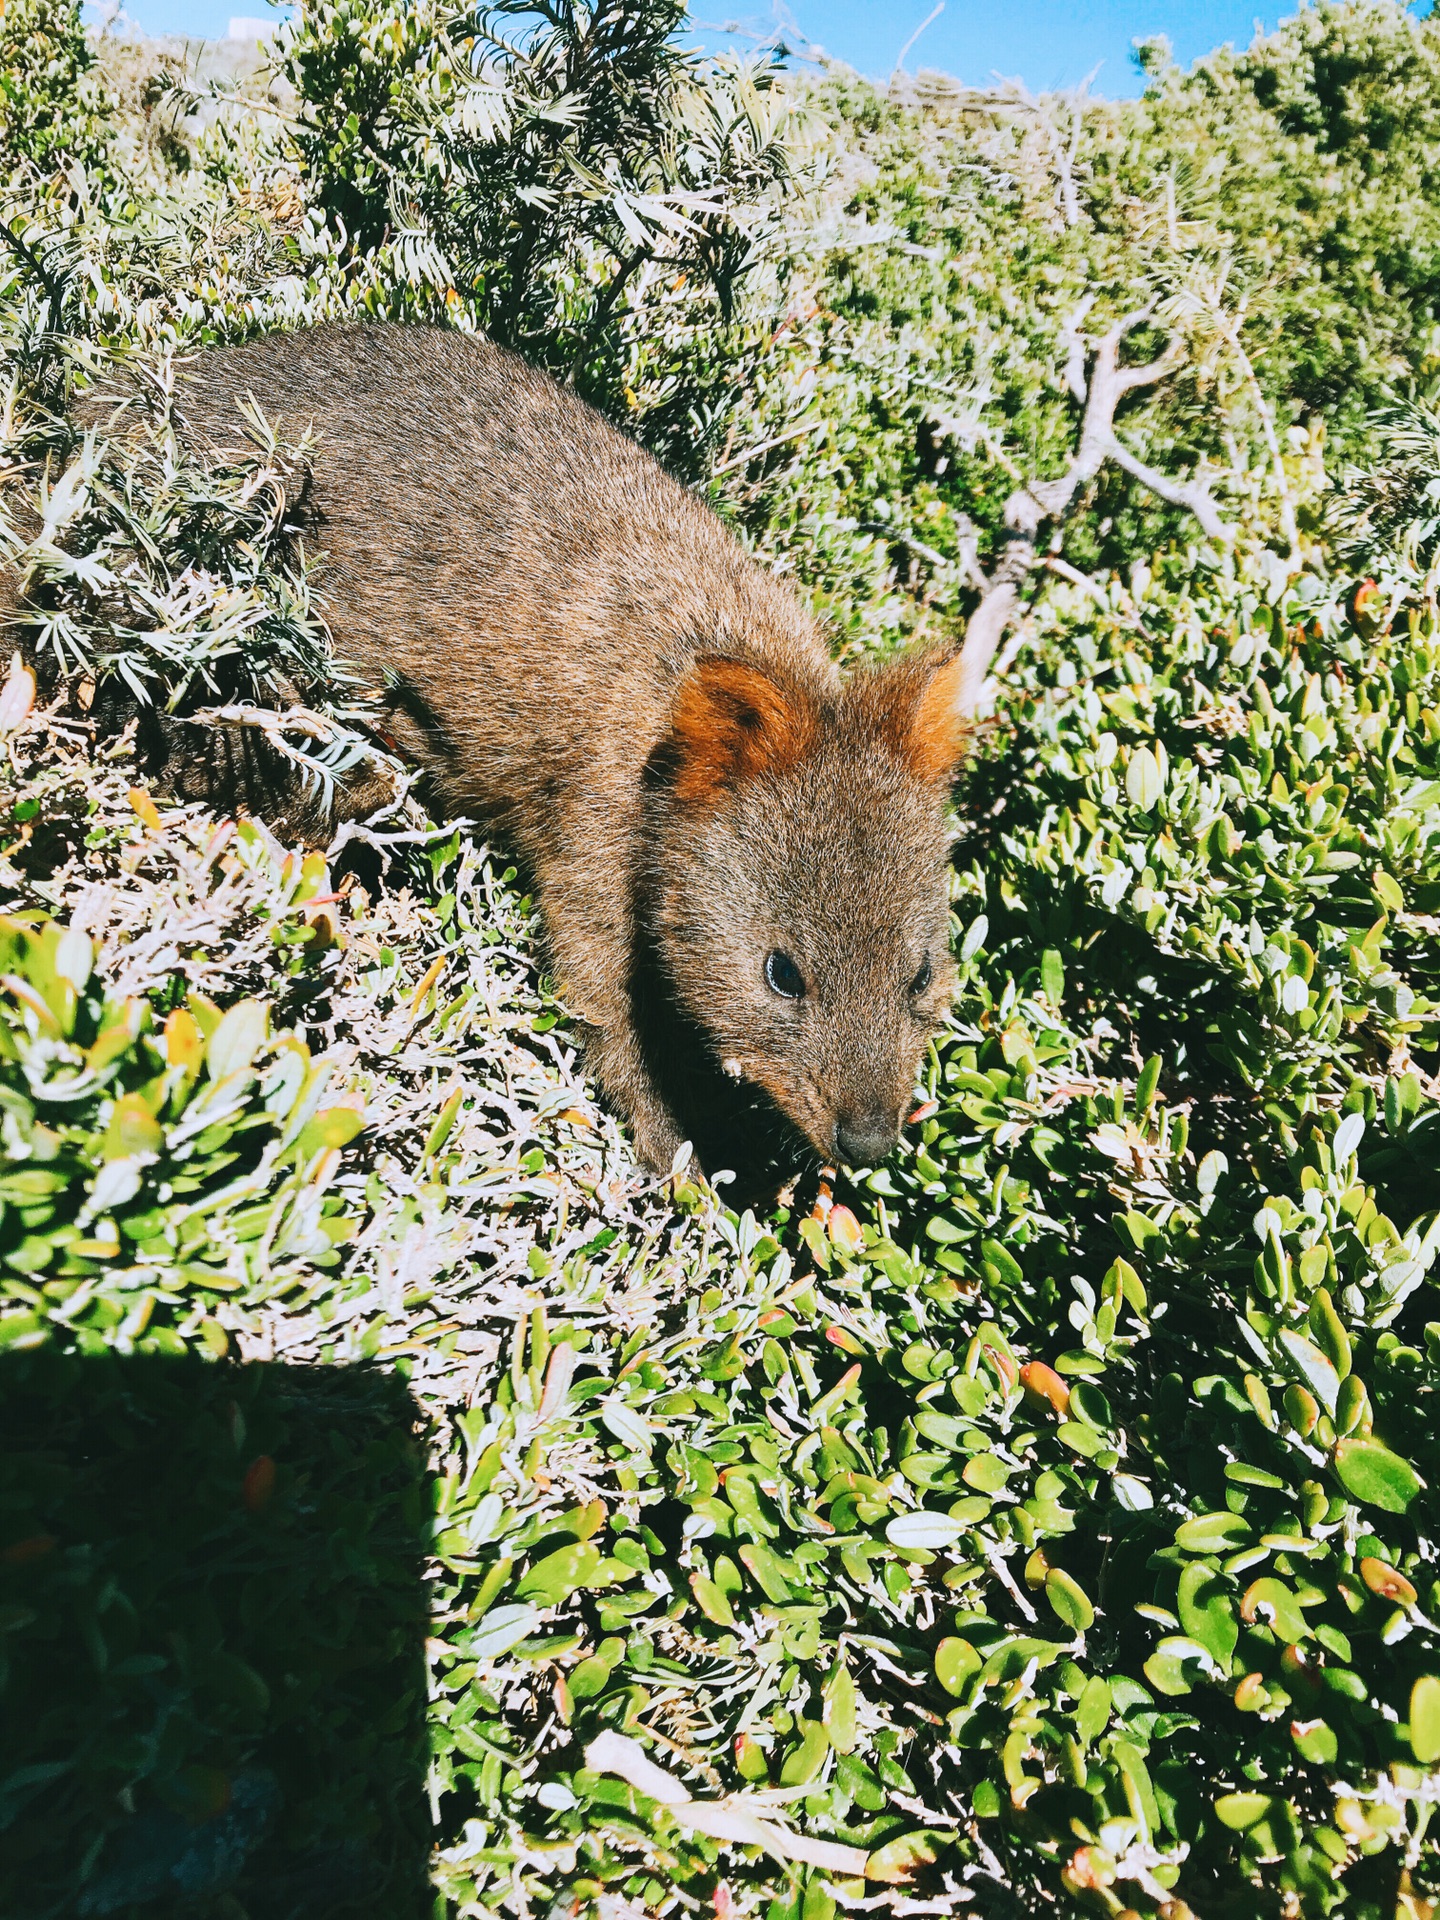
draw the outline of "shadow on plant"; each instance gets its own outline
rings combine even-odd
[[[5,1357],[0,1367],[0,1694],[6,1731],[0,1791],[0,1909],[12,1920],[131,1920],[328,1920],[329,1915],[404,1920],[429,1912],[425,1729],[424,1477],[416,1408],[401,1380],[372,1369],[209,1363],[186,1357],[57,1354],[42,1348]]]

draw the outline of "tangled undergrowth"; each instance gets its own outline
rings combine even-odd
[[[1345,487],[1327,491],[1317,369],[1267,374],[1238,303],[1199,298],[1216,248],[1237,277],[1295,242],[1290,180],[1260,247],[1255,201],[1172,169],[1169,203],[1141,199],[1160,101],[1208,113],[1251,169],[1267,137],[1292,167],[1364,169],[1337,134],[1336,73],[1362,102],[1433,60],[1434,35],[1386,5],[1317,8],[1247,56],[1160,78],[1137,109],[949,93],[898,103],[843,77],[807,85],[792,124],[777,74],[718,80],[664,57],[644,109],[733,134],[637,181],[623,140],[563,188],[589,200],[525,231],[568,339],[595,337],[594,392],[665,448],[685,421],[714,491],[778,565],[799,567],[856,648],[957,623],[975,602],[1019,463],[1056,464],[1077,399],[1042,364],[1086,272],[1121,312],[1149,285],[1182,378],[1120,422],[1151,463],[1207,452],[1228,538],[1203,537],[1114,470],[1094,478],[1027,611],[956,802],[954,1018],[927,1061],[906,1146],[822,1208],[737,1213],[684,1162],[655,1182],[593,1099],[514,872],[468,822],[431,822],[323,650],[323,576],[286,525],[283,481],[305,454],[258,433],[250,467],[206,473],[169,436],[166,353],[339,311],[476,322],[515,280],[508,240],[403,187],[433,113],[444,183],[545,163],[565,60],[494,39],[515,7],[470,21],[493,58],[467,69],[426,10],[308,9],[288,74],[329,76],[304,125],[331,128],[342,39],[404,70],[373,95],[386,138],[312,155],[268,106],[231,98],[203,126],[164,85],[106,121],[74,19],[45,0],[11,0],[11,267],[0,277],[7,371],[4,550],[29,592],[0,706],[0,1570],[0,1907],[41,1917],[693,1913],[831,1920],[835,1912],[1425,1918],[1440,1898],[1440,1621],[1436,1132],[1440,1103],[1440,654],[1424,403],[1373,460],[1343,407]],[[308,853],[260,822],[168,798],[144,758],[159,715],[181,730],[260,724],[316,795],[369,755],[393,783],[383,812]],[[741,199],[711,280],[681,285],[656,237],[712,162],[709,190]],[[154,369],[159,406],[139,443],[77,426],[73,401],[119,359]],[[1432,148],[1418,105],[1377,161],[1393,199]],[[992,254],[962,341],[945,308],[960,244]],[[630,57],[666,44],[674,8],[617,5]],[[1419,381],[1427,348],[1400,340],[1395,272],[1375,310]],[[332,202],[343,190],[381,224],[361,250]],[[715,154],[752,154],[788,124],[795,149],[727,173]]]

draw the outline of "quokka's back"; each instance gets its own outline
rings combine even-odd
[[[562,988],[589,1031],[592,1064],[612,1100],[634,1120],[640,1152],[658,1166],[689,1136],[709,1161],[735,1158],[723,1143],[777,1110],[820,1154],[873,1162],[893,1143],[924,1038],[947,999],[944,792],[959,743],[950,662],[931,654],[840,681],[814,622],[791,590],[757,564],[702,504],[570,392],[482,339],[428,328],[322,327],[196,356],[176,381],[182,424],[215,451],[244,445],[243,404],[251,399],[286,438],[315,434],[310,483],[298,507],[321,559],[320,594],[337,653],[385,703],[394,736],[428,769],[446,805],[494,821],[533,871]]]
[[[216,447],[245,443],[237,400],[251,395],[282,434],[314,427],[314,539],[324,554],[323,598],[338,658],[401,679],[399,716],[422,719],[425,758],[453,805],[508,808],[525,838],[537,827],[564,829],[555,807],[572,777],[589,790],[634,775],[664,728],[675,682],[698,650],[713,645],[743,657],[753,650],[822,688],[834,673],[818,632],[793,595],[756,565],[709,511],[643,451],[565,389],[483,338],[427,328],[326,326],[200,355],[180,372],[181,411],[198,435]]]

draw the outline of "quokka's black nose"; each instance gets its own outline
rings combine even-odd
[[[894,1149],[898,1135],[897,1115],[877,1112],[844,1118],[837,1123],[836,1148],[840,1161],[849,1167],[871,1167],[880,1165]]]

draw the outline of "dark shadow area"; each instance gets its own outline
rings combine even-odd
[[[799,1172],[819,1169],[815,1151],[762,1089],[749,1082],[731,1080],[721,1070],[707,1039],[678,1005],[668,979],[644,933],[643,904],[636,901],[636,923],[642,930],[632,953],[628,989],[632,1017],[648,1071],[708,1176],[727,1169],[736,1177],[725,1189],[725,1204],[739,1207],[769,1203],[783,1184]]]
[[[780,1188],[798,1176],[802,1188],[812,1184],[820,1165],[815,1149],[760,1086],[725,1076],[709,1038],[681,1006],[648,930],[657,923],[651,892],[656,880],[643,860],[630,878],[630,924],[635,930],[626,985],[631,1017],[650,1078],[679,1125],[681,1136],[692,1143],[699,1166],[709,1175],[728,1170],[735,1178],[724,1190],[727,1205],[770,1205]],[[643,783],[648,796],[662,796],[676,775],[675,743],[667,738],[656,746],[644,770]]]
[[[282,842],[324,847],[333,830],[329,805],[319,792],[306,789],[293,761],[284,756],[258,728],[212,725],[150,709],[137,712],[136,755],[138,769],[160,790],[183,802],[201,803],[222,819],[248,813],[264,821]]]
[[[215,1363],[191,1357],[64,1355],[40,1348],[0,1360],[0,1814],[0,1912],[9,1920],[330,1920],[416,1920],[429,1913],[424,1653],[427,1504],[420,1416],[402,1380],[370,1368]]]

